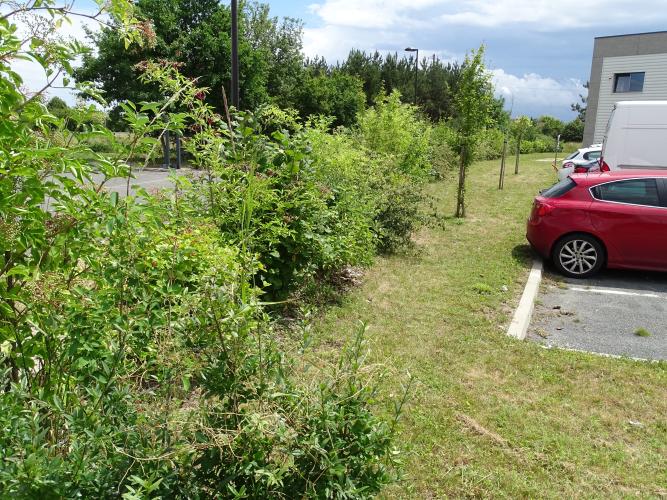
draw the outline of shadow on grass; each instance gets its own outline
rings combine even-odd
[[[512,250],[512,256],[515,261],[520,264],[527,269],[532,267],[532,263],[534,258],[540,258],[537,255],[528,244],[522,244],[515,246]]]

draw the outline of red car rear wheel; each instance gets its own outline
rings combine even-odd
[[[592,276],[598,272],[604,264],[604,248],[596,238],[586,234],[580,233],[569,235],[563,238],[555,245],[552,255],[552,259],[557,269],[563,274],[569,277],[578,278],[586,278]]]

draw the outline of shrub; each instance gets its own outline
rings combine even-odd
[[[563,130],[562,137],[562,141],[572,142],[576,142],[581,143],[583,140],[584,126],[584,122],[578,118],[576,118],[566,124]]]
[[[500,158],[502,155],[503,143],[506,135],[499,129],[486,129],[481,134],[476,159],[481,160],[490,160]]]
[[[431,162],[430,140],[431,128],[429,124],[418,116],[416,108],[412,106],[401,103],[399,91],[394,91],[388,96],[383,96],[379,98],[374,107],[369,109],[358,117],[358,130],[361,143],[371,151],[383,156],[383,161],[387,162],[392,161],[401,173],[412,176],[417,179],[424,179],[433,173]]]
[[[434,170],[438,176],[445,177],[458,170],[457,154],[455,152],[455,142],[456,144],[455,132],[446,121],[442,121],[433,127],[433,131],[431,135],[431,147],[432,155],[431,160]]]
[[[8,65],[23,45],[9,19],[0,23],[0,46],[7,57],[0,61],[0,122],[0,297],[0,490],[5,498],[247,498],[370,497],[392,478],[395,459],[392,423],[374,414],[373,371],[364,366],[362,330],[333,370],[319,370],[293,355],[293,340],[277,334],[262,302],[266,289],[284,291],[304,277],[372,257],[375,211],[366,216],[364,203],[354,199],[353,182],[360,174],[347,158],[348,173],[336,181],[334,166],[318,171],[307,135],[297,127],[282,128],[279,114],[264,115],[263,122],[250,113],[239,114],[228,124],[201,101],[202,90],[166,62],[144,63],[145,81],[161,87],[165,102],[122,103],[129,133],[121,139],[106,129],[100,120],[80,121],[72,128],[48,111],[37,96],[28,97],[20,90],[21,80]],[[175,192],[122,197],[103,188],[112,178],[132,178],[131,158],[152,156],[165,129],[188,134],[186,147],[203,172],[192,180],[177,179]],[[55,41],[28,55],[50,72],[52,63],[67,69],[84,47]],[[127,43],[136,40],[130,3],[114,2],[114,13],[125,20]],[[89,145],[92,137],[104,137],[114,154],[96,152]],[[62,18],[67,9],[52,9],[52,16]]]

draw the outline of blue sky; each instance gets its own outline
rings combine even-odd
[[[582,86],[589,78],[594,36],[599,36],[652,31],[667,29],[667,0],[356,0],[259,0],[270,4],[272,15],[296,17],[304,20],[304,53],[309,56],[321,55],[331,62],[344,59],[352,47],[368,51],[401,52],[407,46],[420,47],[420,55],[429,57],[435,54],[443,60],[462,60],[468,50],[485,43],[488,68],[492,71],[496,92],[506,98],[508,110],[513,100],[513,115],[525,114],[532,116],[547,114],[563,119],[575,117],[569,105],[578,100],[578,93],[586,93]],[[45,77],[35,64],[19,61],[12,65],[24,75],[28,88],[41,88]],[[73,24],[62,29],[75,38],[85,38],[84,27],[94,24],[83,18],[73,18]],[[75,0],[76,10],[94,10],[93,0]],[[72,101],[73,97],[67,89],[52,92]]]
[[[386,51],[402,51],[407,45],[419,47],[424,55],[436,54],[443,59],[462,59],[467,51],[484,43],[486,47],[487,65],[492,71],[497,92],[505,96],[509,105],[514,96],[514,115],[525,114],[534,116],[548,114],[564,119],[573,118],[569,104],[575,102],[579,93],[586,93],[582,86],[589,78],[594,36],[600,36],[662,30],[667,27],[667,10],[664,0],[398,0],[391,1],[375,0],[358,1],[349,0],[269,0],[273,15],[297,17],[304,21],[304,50],[308,56],[321,55],[331,62],[345,57],[350,48]]]

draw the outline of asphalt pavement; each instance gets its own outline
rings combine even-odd
[[[130,193],[134,193],[138,187],[144,188],[149,192],[157,190],[172,188],[173,186],[172,176],[185,176],[190,174],[195,171],[184,168],[182,169],[147,169],[135,170],[133,173],[135,178],[130,179]],[[109,180],[105,185],[105,189],[111,192],[117,192],[123,197],[127,191],[127,179],[121,178]],[[104,179],[101,175],[93,176],[93,180],[97,183]]]
[[[653,360],[667,360],[667,274],[643,272],[606,270],[593,278],[584,280],[563,278],[552,272],[547,272],[535,305],[535,310],[528,334],[528,339],[550,346],[574,349],[606,354]]]

